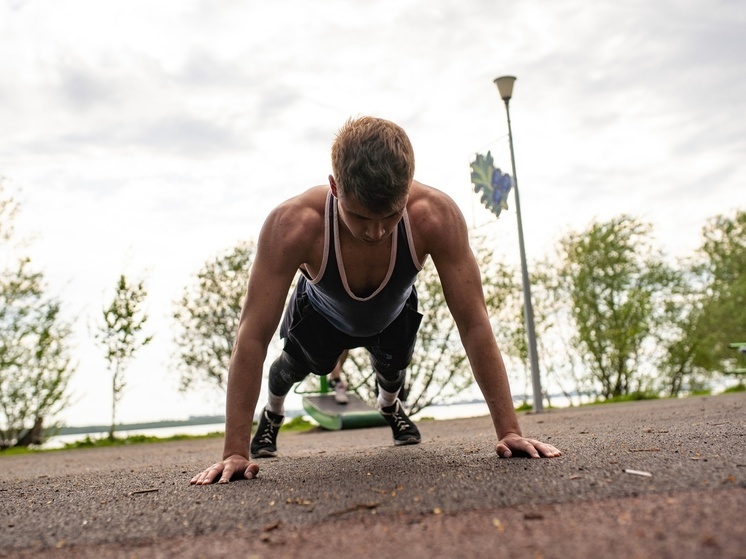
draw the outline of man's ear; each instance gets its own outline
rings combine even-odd
[[[329,175],[328,179],[332,193],[335,198],[338,198],[338,190],[336,182],[333,176]]]

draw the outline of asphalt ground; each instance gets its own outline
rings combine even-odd
[[[494,452],[495,435],[489,417],[419,422],[424,441],[417,446],[393,447],[389,427],[279,434],[279,457],[262,460],[258,479],[201,487],[188,485],[190,478],[221,456],[222,440],[212,439],[0,457],[0,558],[195,558],[208,557],[275,558],[292,557],[315,558],[562,557],[746,558],[746,393],[603,405],[549,411],[542,414],[520,414],[524,435],[550,442],[565,453],[556,459],[498,458]]]

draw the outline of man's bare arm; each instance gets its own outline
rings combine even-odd
[[[489,408],[498,439],[497,451],[500,456],[509,457],[515,452],[523,452],[533,457],[548,456],[559,456],[560,452],[553,446],[523,437],[513,405],[506,369],[492,330],[484,299],[479,268],[469,244],[466,224],[460,211],[452,200],[440,192],[434,198],[432,215],[440,222],[429,227],[428,250],[438,271],[446,301],[457,325],[464,347],[475,377]]]
[[[272,212],[262,228],[243,306],[236,340],[229,369],[226,402],[226,421],[223,460],[200,473],[191,480],[192,484],[209,484],[217,479],[224,483],[235,477],[254,478],[260,469],[249,457],[249,448],[252,424],[262,381],[262,373],[268,347],[279,323],[289,288],[299,266],[307,255],[307,244],[302,240],[308,237],[308,227],[304,227],[304,211],[284,205]]]

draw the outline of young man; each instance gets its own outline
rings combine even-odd
[[[291,387],[309,374],[328,375],[346,349],[364,347],[369,351],[378,383],[380,412],[391,425],[395,445],[420,443],[420,433],[404,412],[397,397],[404,380],[404,372],[411,359],[420,319],[414,281],[428,255],[432,258],[476,380],[486,400],[498,438],[496,453],[506,458],[520,452],[536,458],[560,456],[560,452],[551,445],[523,437],[516,418],[505,368],[488,319],[478,266],[469,245],[465,219],[452,199],[442,192],[413,180],[415,155],[405,131],[395,124],[379,118],[365,117],[349,120],[340,130],[332,148],[332,174],[327,185],[315,187],[281,204],[270,213],[261,230],[228,377],[224,459],[192,478],[191,484],[225,483],[234,478],[255,478],[260,468],[251,458],[275,456],[277,433],[282,422],[284,400]],[[284,352],[270,367],[268,401],[253,440],[249,441],[268,346],[280,320],[289,287],[298,271],[302,273],[283,317],[280,334],[285,340]]]

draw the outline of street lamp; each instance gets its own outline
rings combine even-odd
[[[524,300],[524,307],[525,323],[528,341],[528,348],[532,378],[534,405],[534,412],[543,412],[543,399],[539,369],[533,310],[525,249],[517,178],[516,171],[510,115],[509,110],[509,102],[512,96],[513,85],[516,79],[514,76],[502,76],[494,80],[500,95],[505,104],[508,126],[510,151],[513,176],[513,188],[515,195],[516,212],[518,229]]]

